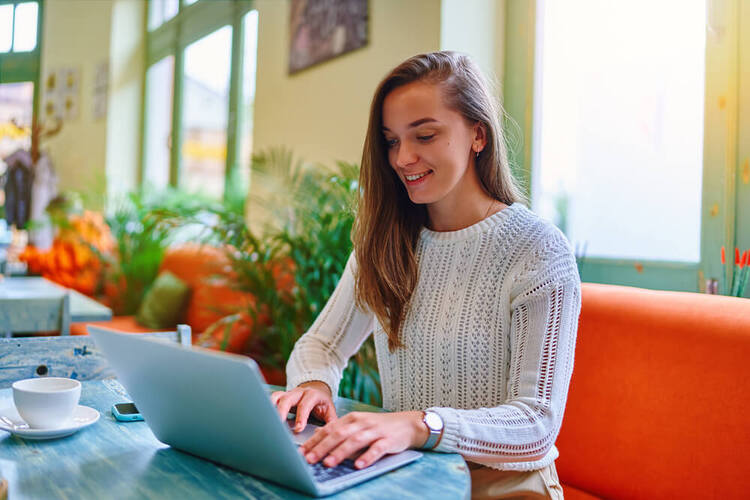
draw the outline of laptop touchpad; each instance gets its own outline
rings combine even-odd
[[[316,429],[320,427],[320,426],[308,423],[302,431],[298,433],[292,432],[294,442],[298,445],[302,444],[310,438],[314,433]],[[289,419],[291,420],[287,420],[290,430],[294,427],[294,420]]]

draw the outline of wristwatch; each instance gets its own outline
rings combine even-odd
[[[436,413],[432,411],[423,411],[423,422],[427,427],[429,431],[429,436],[422,448],[425,449],[432,449],[436,447],[442,437],[444,426],[442,418]]]

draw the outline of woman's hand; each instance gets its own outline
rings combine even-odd
[[[284,423],[291,408],[297,406],[294,432],[299,432],[303,430],[311,413],[316,417],[328,423],[335,421],[337,417],[330,388],[325,383],[318,381],[311,381],[300,385],[290,391],[278,391],[271,394],[271,400],[276,407]]]
[[[386,454],[401,452],[409,448],[422,446],[427,440],[429,432],[422,420],[424,412],[418,411],[384,413],[353,412],[316,430],[314,435],[299,448],[309,463],[316,463],[322,459],[325,466],[334,467],[347,458],[354,455],[360,450],[368,448],[355,462],[355,467],[361,469],[369,466]]]

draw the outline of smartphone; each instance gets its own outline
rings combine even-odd
[[[129,422],[134,421],[142,421],[144,420],[142,416],[136,407],[134,403],[117,403],[112,406],[112,413],[115,419],[119,421]]]

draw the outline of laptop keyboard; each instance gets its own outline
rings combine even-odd
[[[341,463],[334,467],[328,467],[323,465],[322,461],[309,465],[312,470],[314,477],[317,482],[324,482],[339,478],[352,473],[360,471],[360,469],[355,468],[353,459],[344,459]],[[325,426],[325,422],[312,415],[308,416],[308,423],[317,427]],[[287,418],[287,422],[292,428],[296,417],[296,409],[292,409]]]
[[[327,467],[321,462],[309,465],[317,482],[323,482],[338,478],[361,470],[355,468],[354,463],[351,459],[346,459],[334,467]]]

